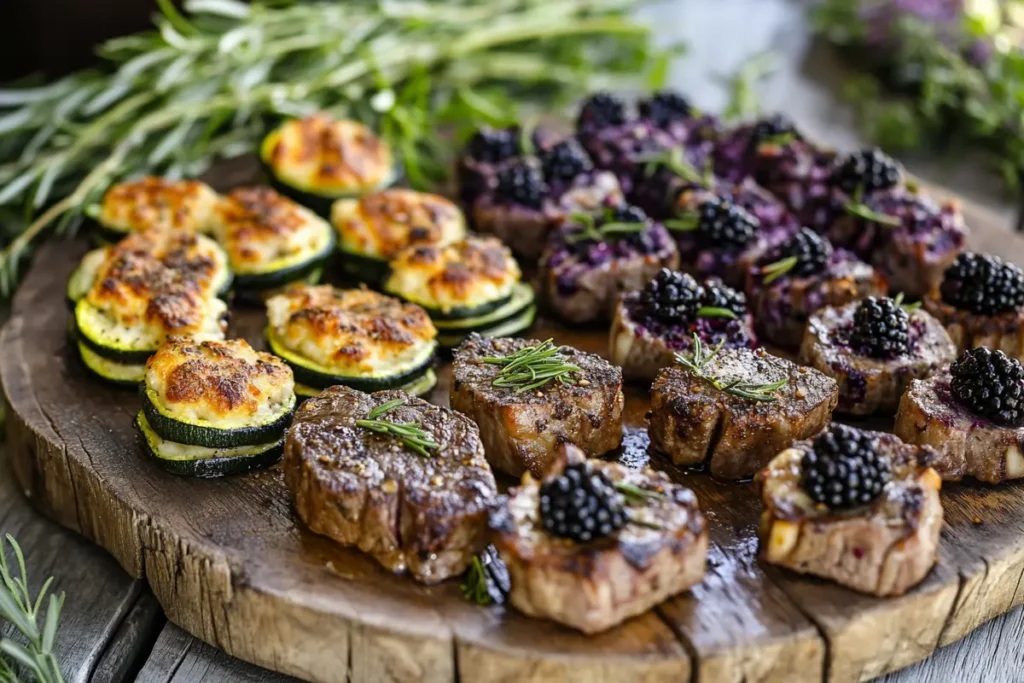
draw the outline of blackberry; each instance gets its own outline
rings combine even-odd
[[[965,350],[951,366],[951,390],[957,400],[976,414],[1004,426],[1019,426],[1024,416],[1024,368],[1019,361],[998,350],[994,352],[985,346]]]
[[[1004,261],[998,257],[965,252],[960,254],[955,261],[946,269],[940,290],[943,301],[959,309],[983,315],[995,315],[1019,308],[1024,305],[1024,272],[1018,266]]]
[[[851,342],[854,347],[875,358],[889,358],[906,353],[909,349],[909,317],[906,311],[891,298],[869,297],[860,302],[854,314]]]
[[[535,209],[541,209],[547,188],[539,169],[534,165],[520,162],[511,165],[499,172],[497,179],[497,195],[502,199]]]
[[[586,542],[611,535],[624,526],[627,520],[624,502],[622,497],[603,473],[594,469],[591,461],[567,465],[561,474],[545,479],[540,488],[539,508],[543,528],[552,535],[580,542]]]
[[[696,319],[696,312],[702,304],[704,291],[692,276],[663,267],[652,281],[647,283],[641,294],[641,300],[647,315],[654,319],[674,325],[687,324]]]
[[[809,276],[824,271],[834,251],[828,239],[805,227],[785,241],[779,249],[779,259],[795,257],[796,263],[789,272],[793,275],[800,276]]]
[[[836,510],[847,509],[870,503],[877,497],[891,477],[891,469],[889,461],[877,451],[878,443],[876,435],[839,424],[833,424],[828,430],[821,433],[813,440],[812,448],[804,453],[802,460],[802,475],[801,486],[814,501]]]
[[[634,205],[626,204],[621,204],[608,210],[605,216],[604,222],[639,223],[644,223],[648,222],[648,216],[641,208]]]
[[[856,193],[858,189],[864,192],[869,192],[891,188],[898,184],[901,178],[901,170],[894,160],[876,148],[858,151],[838,157],[834,163],[831,174],[831,180],[834,186],[850,194]]]
[[[497,129],[484,127],[479,129],[471,138],[467,144],[467,150],[468,156],[476,161],[494,164],[513,157],[519,154],[519,141],[518,131],[513,128],[505,128]]]
[[[741,292],[724,285],[719,279],[715,278],[705,282],[702,287],[702,296],[700,304],[703,307],[723,308],[731,311],[739,317],[744,316],[747,312],[747,304],[745,295]]]
[[[623,124],[626,120],[626,105],[620,98],[605,92],[599,92],[592,95],[584,101],[577,118],[577,129],[600,129]]]
[[[760,222],[737,204],[718,197],[714,197],[703,202],[698,210],[697,233],[704,245],[721,247],[738,250],[743,248],[754,239]]]
[[[776,114],[770,117],[759,119],[752,127],[750,138],[750,146],[755,148],[763,142],[772,138],[787,135],[791,135],[795,138],[799,137],[794,123],[782,114]]]
[[[654,94],[651,98],[641,101],[638,108],[641,115],[650,119],[656,126],[663,127],[675,121],[681,121],[690,118],[693,113],[693,109],[688,100],[677,93],[672,91],[661,91]]]
[[[545,178],[549,181],[570,181],[581,174],[593,170],[593,165],[589,157],[575,139],[567,139],[540,153],[540,157]]]

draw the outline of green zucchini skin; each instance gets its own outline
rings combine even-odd
[[[79,341],[99,356],[112,361],[126,365],[140,365],[145,363],[152,354],[156,352],[155,348],[151,350],[133,350],[129,351],[105,346],[100,342],[91,338],[87,333],[78,326],[76,314],[76,336]]]
[[[72,336],[79,357],[82,363],[88,371],[108,384],[123,388],[129,388],[136,389],[139,385],[141,378],[126,379],[108,376],[99,368],[92,365],[84,356],[83,346],[87,350],[92,350],[80,341],[77,334],[74,330],[69,329],[69,336]]]
[[[406,298],[397,293],[385,290],[387,294],[421,306],[433,320],[445,321],[484,316],[495,311],[508,303],[512,297],[512,293],[504,297],[473,307],[455,307],[445,311],[424,306]]]
[[[324,195],[293,187],[279,178],[271,165],[259,154],[259,163],[269,181],[270,186],[279,193],[293,200],[311,210],[322,217],[329,218],[333,204],[338,199],[358,198],[367,194],[389,188],[397,183],[401,178],[403,174],[397,159],[391,173],[385,181],[376,187],[368,190],[355,190],[335,195]]]
[[[525,283],[518,283],[508,303],[504,306],[486,315],[458,320],[433,321],[440,335],[467,334],[474,331],[479,332],[496,327],[521,314],[529,308],[535,306],[535,295],[532,287]]]
[[[425,397],[431,393],[437,384],[437,378],[433,369],[428,369],[420,376],[413,379],[406,383],[392,388],[405,391],[419,397]],[[319,393],[323,390],[298,384],[296,386],[296,392],[300,402],[320,394]]]
[[[442,348],[447,350],[455,348],[460,344],[474,331],[489,337],[505,337],[518,335],[523,333],[533,325],[536,315],[536,306],[531,304],[528,308],[513,316],[500,320],[484,329],[472,330],[439,331],[437,341]]]
[[[283,454],[283,439],[267,444],[268,448],[253,454],[208,458],[184,459],[170,459],[161,457],[151,446],[142,423],[146,420],[144,413],[140,411],[134,422],[141,433],[148,453],[160,467],[174,474],[204,478],[210,478],[245,473],[268,467],[279,461]]]
[[[294,396],[288,411],[271,423],[243,428],[225,429],[182,422],[163,414],[152,400],[151,392],[145,388],[142,392],[142,409],[146,419],[154,432],[165,440],[183,444],[212,448],[228,448],[264,444],[281,439],[293,416],[296,405]]]
[[[389,272],[388,260],[359,254],[344,249],[339,246],[337,251],[340,268],[343,272],[358,282],[363,282],[375,288],[379,288]]]
[[[307,260],[279,270],[253,274],[234,273],[234,288],[241,292],[257,292],[280,287],[303,279],[317,269],[322,268],[335,249],[336,235],[332,228],[329,234],[328,242],[322,250]]]

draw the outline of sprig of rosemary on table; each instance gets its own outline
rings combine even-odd
[[[48,605],[44,615],[42,607],[54,578],[47,579],[34,599],[29,591],[25,560],[20,546],[9,533],[5,539],[10,545],[16,560],[18,574],[14,575],[8,562],[6,543],[0,542],[0,619],[12,624],[27,644],[6,638],[0,640],[0,682],[13,683],[22,680],[21,676],[30,674],[37,683],[65,683],[53,651],[60,615],[64,601],[64,594],[49,596]]]
[[[555,345],[552,338],[540,343],[525,347],[511,354],[504,356],[481,358],[482,362],[502,366],[497,377],[492,382],[492,386],[513,388],[517,394],[536,389],[555,381],[564,384],[577,384],[577,379],[571,376],[582,371],[577,365],[568,362],[562,354],[561,347]]]
[[[396,437],[402,442],[404,446],[424,457],[431,457],[430,450],[436,450],[441,445],[432,439],[432,435],[420,427],[420,423],[414,422],[395,423],[377,419],[394,408],[406,403],[405,399],[394,399],[378,406],[371,410],[366,419],[355,420],[356,425],[375,432]]]
[[[773,402],[778,399],[775,395],[777,391],[788,384],[788,378],[770,383],[756,383],[739,379],[727,381],[722,381],[707,372],[707,365],[723,349],[724,339],[709,353],[697,334],[693,334],[694,344],[690,355],[679,353],[674,354],[676,362],[690,370],[717,389],[734,396],[759,402]]]

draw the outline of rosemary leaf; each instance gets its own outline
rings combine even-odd
[[[690,232],[696,230],[699,226],[699,220],[700,214],[696,211],[691,211],[681,214],[677,219],[666,219],[662,224],[671,231],[686,232]]]
[[[727,308],[703,306],[697,309],[697,317],[703,317],[707,318],[712,317],[733,319],[737,319],[738,317],[735,312]]]
[[[769,284],[789,273],[796,265],[799,259],[795,256],[787,257],[761,268],[761,274],[765,276],[763,280],[764,284]]]
[[[405,447],[424,457],[432,457],[429,451],[439,448],[440,444],[433,440],[431,434],[421,428],[418,422],[394,423],[376,419],[398,406],[406,404],[404,399],[394,399],[376,407],[369,412],[367,419],[360,419],[355,421],[356,425],[374,432],[393,436],[399,439]]]
[[[665,494],[657,491],[648,490],[624,481],[619,481],[614,484],[614,488],[625,495],[627,499],[635,503],[640,502],[647,499],[662,500],[666,499]]]
[[[573,375],[582,371],[579,367],[568,362],[561,353],[560,347],[554,345],[553,339],[548,339],[541,343],[523,348],[506,356],[481,358],[482,362],[503,366],[497,377],[492,382],[493,386],[511,388],[518,394],[540,388],[554,381],[565,384],[575,384],[577,380]]]
[[[847,213],[865,220],[893,227],[898,227],[901,221],[898,217],[873,211],[864,202],[852,201],[846,204],[844,208]]]

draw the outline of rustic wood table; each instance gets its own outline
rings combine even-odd
[[[15,535],[25,550],[35,587],[48,575],[56,576],[56,589],[68,593],[57,649],[68,683],[117,683],[121,681],[196,683],[203,681],[286,681],[290,678],[235,660],[167,622],[144,582],[132,579],[103,551],[37,514],[14,485],[7,463],[0,456],[0,531]],[[759,88],[764,109],[786,111],[815,138],[839,148],[854,148],[860,144],[848,109],[835,96],[844,70],[827,48],[811,44],[805,25],[806,0],[668,0],[648,6],[640,13],[657,27],[659,41],[688,41],[691,51],[673,70],[672,86],[691,95],[699,106],[715,111],[725,105],[729,93],[721,81],[750,56],[769,49],[777,53],[777,69]],[[1024,624],[1024,609],[1018,608],[986,624],[966,638],[939,651],[928,660],[886,677],[884,681],[904,683],[942,682],[956,678],[962,683],[1024,680],[1020,671],[1024,652],[1019,643]],[[913,172],[988,207],[1003,219],[1009,232],[1017,217],[1014,201],[1002,193],[999,180],[983,170],[978,160],[940,160],[923,158],[904,160]]]

